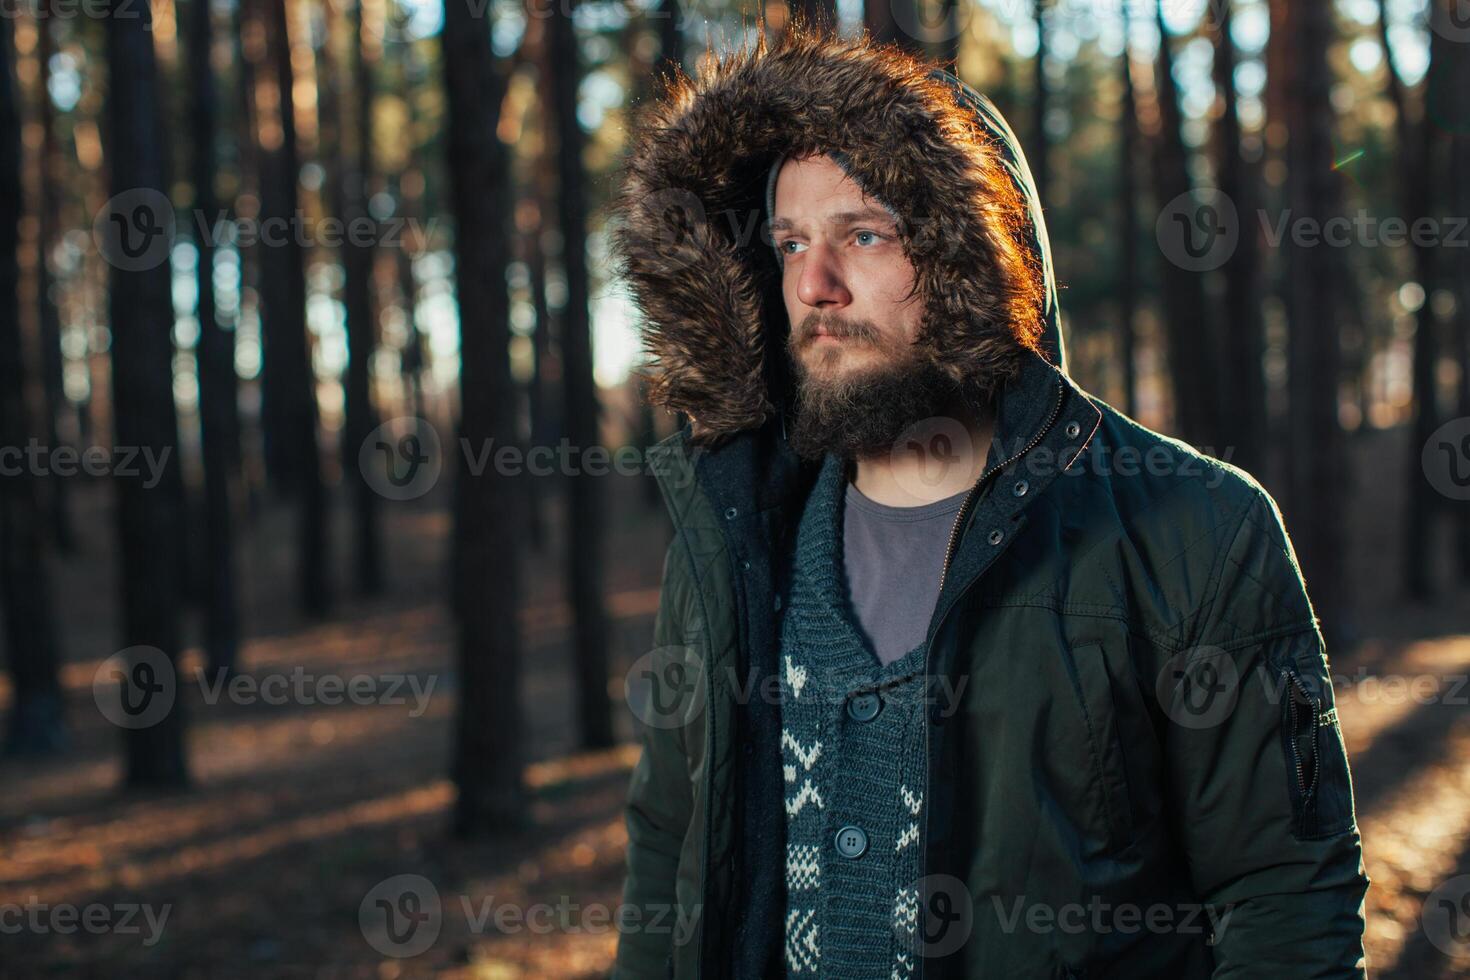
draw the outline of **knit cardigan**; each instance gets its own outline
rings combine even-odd
[[[780,660],[781,734],[787,840],[785,963],[788,977],[901,980],[914,974],[918,947],[919,879],[922,872],[922,807],[925,794],[923,673],[928,641],[886,666],[880,662],[855,617],[848,595],[843,559],[842,515],[847,468],[844,460],[829,454],[807,501],[795,539],[789,599],[781,626]]]

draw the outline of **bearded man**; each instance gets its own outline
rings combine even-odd
[[[696,81],[681,77],[639,118],[618,204],[617,254],[647,322],[653,401],[689,417],[652,455],[673,522],[641,714],[645,747],[629,788],[627,873],[615,977],[626,978],[1246,977],[1362,977],[1366,877],[1323,639],[1275,502],[1249,474],[1139,425],[1080,388],[1066,375],[1050,250],[1033,183],[1017,141],[994,107],[948,72],[889,46],[799,28],[714,60]]]

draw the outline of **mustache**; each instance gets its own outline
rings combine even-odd
[[[804,318],[792,338],[796,346],[804,346],[814,339],[819,329],[838,338],[863,340],[872,343],[878,339],[879,332],[874,324],[865,320],[846,320],[830,315],[825,316],[820,312],[814,312]]]

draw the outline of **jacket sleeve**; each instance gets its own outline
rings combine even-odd
[[[1158,689],[1168,721],[1166,748],[1170,792],[1195,891],[1206,905],[1215,936],[1215,979],[1287,975],[1296,979],[1364,977],[1363,905],[1367,887],[1349,771],[1324,644],[1292,548],[1273,499],[1253,485],[1254,496],[1216,565],[1191,646],[1172,658]]]
[[[617,954],[611,980],[664,980],[671,975],[669,961],[674,936],[670,924],[677,919],[676,877],[680,854],[692,813],[692,787],[687,770],[683,740],[686,725],[672,726],[656,716],[651,724],[641,724],[642,753],[632,775],[625,810],[628,841]],[[655,620],[653,650],[649,658],[639,660],[657,675],[668,663],[667,653],[685,641],[681,610],[687,583],[673,571],[679,559],[672,544],[665,556],[659,605]]]

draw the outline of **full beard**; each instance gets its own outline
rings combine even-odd
[[[900,436],[916,422],[948,413],[961,393],[958,385],[935,361],[907,344],[899,350],[885,351],[879,367],[845,373],[833,378],[813,376],[798,356],[791,356],[797,387],[794,417],[788,431],[788,442],[801,458],[819,460],[829,452],[847,460],[891,453]]]

